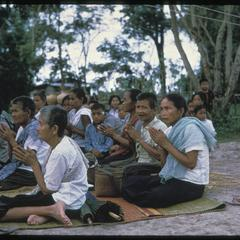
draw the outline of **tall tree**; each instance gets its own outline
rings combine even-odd
[[[34,12],[29,11],[30,7],[27,5],[2,5],[0,8],[0,76],[0,95],[5,107],[7,107],[11,99],[19,95],[28,95],[29,91],[31,90],[34,77],[44,63],[44,57],[41,53],[37,55],[37,48],[41,43],[42,38],[36,39],[35,36],[39,33],[37,28],[33,28],[33,18]]]
[[[126,39],[122,37],[117,37],[113,43],[106,40],[96,49],[104,55],[105,59],[110,60],[101,64],[91,64],[90,66],[93,71],[99,75],[95,80],[100,85],[115,79],[118,87],[121,90],[128,88],[134,87],[139,89],[144,90],[154,91],[156,75],[159,74],[159,68],[154,68],[147,62],[143,60],[143,51],[138,52],[134,52],[130,47],[130,45]],[[138,68],[140,64],[142,67]]]
[[[165,18],[164,7],[163,5],[124,5],[121,11],[123,13],[123,17],[120,18],[120,20],[123,25],[123,33],[126,34],[130,37],[137,38],[142,41],[146,41],[150,39],[153,41],[156,47],[159,63],[160,68],[159,75],[161,86],[161,94],[166,94],[166,72],[164,60],[164,33],[169,29],[170,25],[169,20]]]
[[[228,107],[229,101],[237,87],[237,84],[239,80],[240,70],[240,52],[239,35],[238,31],[233,31],[236,27],[236,23],[234,23],[233,17],[238,15],[239,6],[224,5],[226,6],[197,5],[181,6],[181,12],[175,5],[169,5],[172,17],[172,18],[176,18],[177,13],[179,17],[177,24],[181,25],[198,46],[198,49],[201,56],[201,63],[204,76],[208,79],[213,90],[221,96],[219,105],[222,110],[226,112],[230,109]],[[191,69],[186,68],[189,75],[191,74]],[[183,58],[186,66],[187,60]],[[181,50],[177,45],[179,53]]]

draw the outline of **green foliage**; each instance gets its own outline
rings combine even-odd
[[[217,132],[217,137],[220,141],[224,141],[230,139],[240,139],[240,133],[239,135],[240,129],[240,104],[231,104],[229,114],[224,114],[219,107],[215,113],[214,112],[213,119],[213,123]]]
[[[147,62],[143,60],[143,56],[144,52],[141,51],[137,52],[133,52],[130,48],[130,46],[126,39],[122,38],[118,38],[112,43],[106,40],[96,49],[103,54],[109,61],[103,64],[90,64],[89,68],[96,73],[100,75],[96,77],[95,81],[100,85],[107,81],[111,80],[114,76],[119,89],[124,89],[132,87],[141,89],[147,91],[154,91],[156,80],[159,76],[159,67],[153,67]],[[143,68],[138,68],[137,65],[142,64]]]
[[[120,18],[120,21],[123,26],[123,33],[128,35],[128,37],[136,39],[140,41],[147,41],[152,40],[156,47],[159,61],[159,66],[161,70],[159,73],[158,79],[160,80],[161,88],[161,94],[166,94],[166,73],[164,61],[164,33],[170,29],[170,24],[169,19],[166,18],[163,9],[164,5],[154,5],[150,6],[140,5],[124,5],[121,11],[123,13],[123,17]]]
[[[36,57],[35,52],[36,48],[32,43],[32,33],[29,27],[29,21],[30,15],[28,11],[27,12],[27,7],[23,7],[18,5],[8,6],[1,6],[0,9],[1,14],[0,15],[1,28],[0,41],[0,80],[0,95],[3,102],[4,107],[7,108],[11,99],[17,96],[22,95],[27,95],[32,88],[32,81],[36,72],[39,70],[43,62],[41,58]]]

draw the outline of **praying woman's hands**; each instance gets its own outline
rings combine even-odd
[[[152,139],[160,146],[164,148],[165,148],[165,147],[169,142],[166,136],[163,132],[163,131],[155,129],[155,128],[150,127],[148,130]]]
[[[38,163],[37,157],[36,156],[36,152],[35,154],[34,150],[28,149],[27,150],[18,145],[19,146],[14,147],[13,150],[13,154],[15,155],[17,159],[28,165],[33,166],[33,165]]]

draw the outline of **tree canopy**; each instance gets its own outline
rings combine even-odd
[[[50,66],[50,73],[49,78],[45,79],[45,83],[60,82],[63,90],[66,83],[72,82],[79,86],[86,86],[89,82],[89,74],[94,75],[92,86],[96,89],[107,84],[111,81],[115,81],[117,89],[121,90],[132,87],[148,91],[156,91],[156,86],[160,86],[161,96],[170,90],[166,84],[166,68],[170,69],[173,77],[179,76],[175,85],[178,91],[187,91],[191,93],[197,90],[199,78],[204,78],[208,79],[212,88],[219,96],[221,101],[220,107],[226,110],[232,95],[239,90],[240,54],[239,34],[237,30],[239,26],[237,20],[239,7],[228,5],[182,5],[178,6],[172,5],[122,5],[117,19],[123,31],[112,41],[105,39],[95,50],[103,56],[101,63],[89,62],[89,53],[92,41],[104,31],[104,18],[106,14],[113,13],[116,9],[115,5],[62,4],[58,5],[42,4],[25,5],[11,4],[1,4],[0,9],[0,78],[0,94],[6,107],[12,98],[19,95],[27,95],[33,86],[34,82],[42,81],[39,77],[40,70],[45,66]],[[165,33],[172,30],[176,46],[182,58],[187,74],[183,74],[176,62],[167,62],[164,53]],[[183,48],[180,33],[186,34],[197,46],[201,57],[200,62],[200,69],[193,69],[190,64],[188,55]],[[134,48],[132,42],[140,46],[147,42],[153,46],[158,58],[158,64],[154,65],[147,61],[145,57],[150,52],[144,52],[140,47]],[[68,48],[72,43],[77,43],[78,47],[75,53],[79,55],[78,63],[73,63]],[[66,20],[66,12],[72,17]],[[166,13],[169,8],[170,15]]]

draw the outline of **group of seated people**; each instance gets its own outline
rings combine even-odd
[[[129,176],[125,182],[121,194],[124,199],[141,207],[166,207],[178,203],[200,198],[203,194],[204,188],[209,183],[209,153],[216,143],[215,134],[206,123],[206,108],[201,104],[195,105],[193,112],[188,108],[185,99],[180,94],[172,93],[164,96],[158,105],[156,94],[143,92],[137,89],[130,89],[125,91],[122,99],[116,95],[110,97],[109,102],[110,108],[107,112],[105,105],[97,101],[89,101],[82,88],[74,88],[67,94],[63,94],[54,102],[47,102],[47,97],[41,92],[34,94],[33,99],[26,96],[20,96],[13,99],[10,105],[11,115],[15,128],[9,125],[1,113],[0,126],[0,144],[4,143],[7,151],[1,155],[0,180],[0,191],[15,189],[24,186],[36,186],[32,192],[24,195],[18,195],[12,198],[0,195],[0,221],[9,221],[27,219],[27,224],[41,224],[53,218],[68,226],[72,224],[67,210],[75,211],[81,208],[86,200],[89,186],[87,172],[92,165],[102,165],[134,157],[137,164],[158,164],[161,168],[159,174],[143,176],[137,175]],[[157,110],[160,104],[159,116]]]

